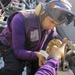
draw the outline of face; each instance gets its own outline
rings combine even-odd
[[[49,16],[45,17],[45,18],[42,22],[42,28],[44,29],[48,29],[46,30],[52,29],[59,24],[59,23],[54,20]]]

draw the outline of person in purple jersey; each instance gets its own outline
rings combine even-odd
[[[56,33],[55,26],[59,25],[64,23],[65,24],[67,25],[71,23],[74,18],[74,13],[73,15],[72,11],[68,10],[68,8],[69,6],[63,2],[62,2],[58,0],[54,1],[55,0],[51,1],[45,4],[41,3],[34,9],[36,10],[28,11],[17,11],[15,12],[8,18],[7,25],[2,31],[0,37],[1,35],[0,39],[1,43],[0,47],[1,53],[3,57],[5,63],[4,67],[0,70],[0,74],[3,75],[20,75],[20,73],[22,73],[24,67],[26,62],[30,63],[30,68],[31,70],[28,75],[34,75],[35,73],[38,69],[40,67],[44,64],[46,59],[41,55],[39,51],[42,49],[42,50],[46,50],[46,45],[47,47],[48,42],[56,37]]]

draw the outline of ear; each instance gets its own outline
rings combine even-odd
[[[42,3],[41,3],[37,5],[35,9],[35,13],[37,16],[41,13],[42,7]]]

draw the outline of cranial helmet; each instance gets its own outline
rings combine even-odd
[[[48,16],[49,16],[53,19],[60,24],[61,24],[65,23],[66,25],[70,24],[73,20],[75,16],[74,13],[69,9],[71,9],[71,5],[67,3],[63,2],[60,0],[50,0],[50,1],[44,4],[43,3],[37,4],[39,5],[35,8],[35,12],[37,16],[39,16],[41,23],[45,17]]]

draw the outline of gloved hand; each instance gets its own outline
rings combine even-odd
[[[46,61],[46,58],[39,52],[36,53],[36,54],[38,58],[39,62],[38,61],[39,67],[40,67],[44,65]]]

